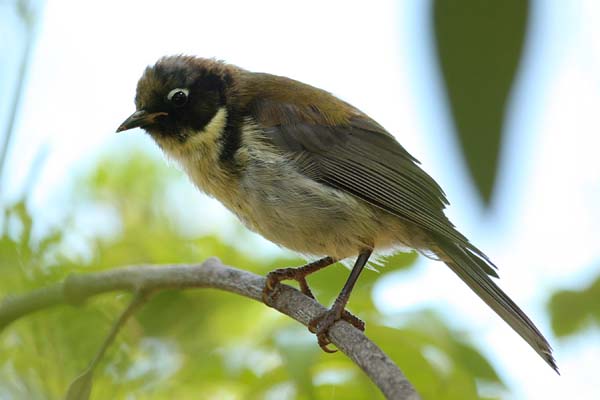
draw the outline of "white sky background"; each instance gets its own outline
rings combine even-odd
[[[513,399],[566,398],[592,399],[600,397],[596,374],[600,369],[600,335],[597,330],[575,340],[559,341],[551,336],[543,305],[554,288],[578,288],[597,275],[600,264],[600,112],[600,3],[594,0],[535,2],[525,62],[518,78],[518,90],[514,92],[498,194],[492,214],[485,217],[458,158],[434,60],[426,1],[318,1],[306,1],[294,3],[279,1],[154,2],[150,1],[49,1],[45,10],[5,182],[13,197],[18,194],[31,162],[44,144],[50,151],[32,198],[35,211],[49,223],[63,212],[60,200],[75,174],[103,153],[125,146],[158,152],[144,134],[114,134],[115,129],[132,111],[136,83],[145,66],[163,55],[181,53],[220,58],[251,70],[287,75],[328,90],[364,110],[392,132],[445,189],[453,205],[448,212],[457,225],[500,265],[501,285],[538,323],[555,347],[562,376],[557,378],[532,350],[463,285],[445,266],[424,260],[410,272],[394,274],[382,283],[375,295],[377,303],[386,313],[403,312],[430,306],[441,307],[450,323],[477,340],[514,390]],[[200,225],[220,224],[228,215],[219,204],[196,195],[194,216]],[[274,246],[261,242],[267,252]]]

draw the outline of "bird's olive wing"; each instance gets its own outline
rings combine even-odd
[[[379,125],[358,111],[341,123],[333,123],[324,119],[318,122],[318,108],[307,111],[302,106],[288,105],[285,111],[285,121],[281,116],[284,107],[278,106],[268,111],[276,115],[276,119],[256,119],[273,145],[282,151],[293,156],[303,173],[315,180],[353,195],[423,229],[431,239],[431,249],[443,257],[444,262],[487,304],[532,346],[535,350],[554,370],[558,371],[548,342],[522,310],[491,280],[489,276],[498,276],[490,259],[457,231],[443,213],[444,207],[448,204],[443,192],[433,179],[419,167],[418,162],[390,135]]]
[[[444,214],[443,210],[448,203],[444,193],[437,183],[419,166],[419,162],[413,157],[387,132],[378,124],[363,114],[358,114],[348,119],[347,123],[334,125],[320,124],[299,120],[295,122],[262,127],[265,133],[274,145],[287,153],[292,154],[305,174],[315,180],[344,191],[416,225],[436,236],[440,236],[469,251],[484,259],[477,262],[486,273],[497,276],[488,258],[459,232],[454,227]]]

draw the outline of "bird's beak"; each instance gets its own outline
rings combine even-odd
[[[131,129],[137,127],[143,127],[154,123],[157,117],[169,115],[165,112],[161,112],[149,113],[144,110],[140,110],[135,112],[131,115],[117,128],[116,132],[119,132]]]

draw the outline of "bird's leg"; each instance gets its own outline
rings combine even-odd
[[[315,298],[310,289],[305,277],[335,263],[335,259],[331,257],[325,257],[323,258],[300,267],[281,268],[269,272],[266,278],[266,283],[263,292],[263,302],[268,305],[276,293],[281,281],[286,280],[295,280],[299,283],[301,292],[311,298]]]
[[[263,290],[263,302],[268,305],[271,304],[274,297],[278,292],[280,282],[284,280],[295,280],[299,283],[301,292],[310,298],[315,299],[315,297],[310,289],[305,277],[335,263],[337,260],[331,257],[325,257],[300,267],[292,267],[276,269],[267,274],[265,286]],[[349,312],[344,310],[342,305],[341,318],[347,321],[358,329],[364,331],[365,327],[364,322]]]
[[[309,322],[309,330],[317,335],[319,346],[326,352],[330,353],[335,351],[328,348],[330,341],[327,335],[329,330],[338,320],[342,319],[346,320],[359,329],[364,330],[364,323],[359,319],[345,310],[345,307],[349,299],[352,290],[360,274],[372,253],[371,248],[360,253],[350,274],[350,275],[341,291],[331,308],[323,314]]]

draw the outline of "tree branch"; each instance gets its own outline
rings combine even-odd
[[[164,289],[215,288],[235,293],[262,302],[262,291],[265,284],[265,278],[251,273],[223,265],[217,258],[211,258],[201,264],[190,265],[140,266],[132,266],[100,272],[70,276],[62,282],[21,295],[8,296],[0,306],[0,330],[24,315],[59,304],[77,304],[92,296],[102,293],[122,290],[135,292]],[[420,399],[410,383],[394,362],[361,332],[345,321],[339,321],[329,331],[330,340],[366,373],[388,399]],[[279,293],[273,300],[272,307],[296,320],[306,326],[314,318],[326,311],[323,306],[290,286],[282,285]]]

